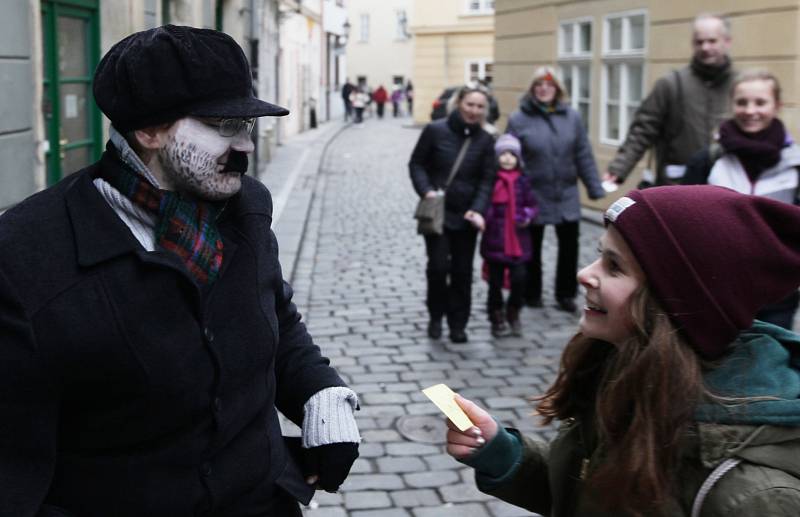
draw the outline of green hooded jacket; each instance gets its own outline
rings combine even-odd
[[[675,475],[676,485],[675,495],[660,508],[660,514],[667,517],[690,516],[700,488],[715,468],[731,458],[741,461],[722,476],[707,493],[698,515],[704,517],[800,516],[800,335],[757,321],[750,330],[741,333],[731,352],[720,366],[706,375],[705,381],[714,394],[739,397],[770,396],[774,399],[736,405],[702,404],[696,410],[695,423],[687,433],[679,468]],[[585,489],[582,479],[599,455],[597,448],[590,445],[595,435],[589,420],[572,419],[563,422],[555,439],[549,444],[522,436],[514,429],[503,430],[488,444],[463,462],[476,468],[476,482],[480,490],[531,511],[550,517],[618,517],[625,514],[603,509],[596,495]]]

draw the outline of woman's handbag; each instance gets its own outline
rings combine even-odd
[[[414,214],[414,218],[418,221],[417,233],[423,235],[442,235],[443,231],[445,214],[445,192],[458,170],[462,162],[471,139],[469,136],[464,141],[444,187],[436,191],[436,195],[431,197],[424,197],[419,201]]]

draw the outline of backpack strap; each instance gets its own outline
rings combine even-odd
[[[716,483],[728,472],[740,463],[742,459],[734,458],[729,458],[717,466],[708,476],[701,486],[696,495],[692,506],[691,517],[699,517],[703,503],[708,494]]]

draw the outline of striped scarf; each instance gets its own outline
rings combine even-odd
[[[153,214],[156,218],[155,235],[156,245],[179,256],[190,273],[200,285],[211,285],[219,275],[223,258],[223,243],[215,222],[220,210],[219,206],[209,202],[202,202],[189,199],[176,192],[157,189],[147,181],[125,167],[103,167],[100,176],[134,204]]]

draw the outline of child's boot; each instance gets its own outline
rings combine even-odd
[[[502,309],[497,309],[490,312],[491,332],[492,336],[497,337],[504,337],[509,335],[509,329],[506,324]]]
[[[522,337],[522,329],[520,320],[519,316],[520,308],[509,305],[506,309],[506,316],[510,329],[510,334],[516,337]]]

